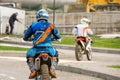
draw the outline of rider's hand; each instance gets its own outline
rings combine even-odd
[[[27,42],[22,39],[24,38],[21,38],[21,42]]]
[[[61,39],[57,39],[57,41],[61,42]]]

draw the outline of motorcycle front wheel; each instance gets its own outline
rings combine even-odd
[[[75,51],[75,56],[77,61],[81,61],[82,59],[82,54],[83,56],[82,51],[83,51],[81,46],[78,44],[76,44]]]
[[[87,58],[90,62],[92,59],[92,49],[90,47],[88,51],[86,51],[86,54]]]

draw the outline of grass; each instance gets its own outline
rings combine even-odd
[[[115,48],[120,49],[120,38],[104,38],[96,37],[91,38],[93,39],[93,44],[92,45],[93,47],[97,47],[110,48]],[[60,42],[53,42],[53,44],[61,44],[70,45],[74,45],[75,43],[75,36],[71,35],[61,35],[62,39],[62,41]],[[10,37],[17,37],[21,38],[23,36],[19,35],[10,35]],[[7,35],[5,35],[0,35],[0,37],[3,37]],[[0,49],[1,49],[1,48],[0,47]]]
[[[76,38],[72,37],[62,37],[62,38],[61,42],[52,42],[55,44],[63,44],[70,45],[74,45],[75,40],[74,39]]]
[[[23,48],[17,47],[5,46],[0,46],[0,50],[9,50],[22,51],[27,51],[29,49],[27,48]]]
[[[111,48],[116,48],[120,49],[120,38],[93,38],[93,43],[94,41],[93,46],[98,47]]]
[[[120,49],[120,38],[105,38],[93,37],[92,40],[93,38],[93,42],[92,46],[94,47],[98,47],[111,48],[115,48]],[[56,44],[63,44],[70,45],[74,45],[75,41],[75,37],[73,36],[69,36],[71,35],[67,36],[62,36],[62,41],[58,43],[53,42]]]
[[[111,65],[113,66],[109,66],[107,67],[114,68],[120,69],[120,65]]]

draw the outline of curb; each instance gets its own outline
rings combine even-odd
[[[92,47],[92,51],[95,52],[105,53],[109,53],[120,54],[120,49],[114,49],[104,48],[100,48]],[[62,49],[71,50],[75,50],[75,47],[74,46],[66,45],[60,45],[54,44],[56,45],[52,45],[55,46],[57,48]]]
[[[75,73],[82,74],[95,77],[100,78],[107,80],[120,80],[120,77],[115,76],[108,74],[98,72],[87,70],[80,68],[73,67],[67,66],[58,65],[57,68],[57,70],[66,71],[67,72],[71,72]]]

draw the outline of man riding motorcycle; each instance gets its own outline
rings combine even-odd
[[[89,38],[88,34],[93,35],[93,33],[92,31],[89,27],[91,22],[90,20],[86,18],[82,18],[80,21],[80,24],[76,25],[73,29],[72,33],[76,36],[76,39],[77,41],[82,40],[87,43],[89,39]]]
[[[29,79],[30,79],[34,78],[36,74],[35,63],[35,57],[37,53],[42,52],[46,52],[50,53],[50,56],[54,56],[58,57],[58,54],[54,47],[52,45],[52,36],[59,41],[61,41],[61,38],[59,33],[57,29],[54,25],[55,24],[53,24],[49,22],[48,21],[49,16],[47,11],[44,9],[42,9],[38,11],[36,15],[37,21],[31,24],[26,31],[24,35],[24,36],[23,40],[28,41],[29,41],[29,40],[32,35],[34,36],[33,43],[33,47],[28,50],[26,55],[27,61],[27,63],[31,72],[30,73]],[[56,78],[56,74],[54,70],[55,70],[55,66],[53,65],[52,64],[50,71],[50,75],[51,73],[52,77]],[[54,59],[52,62],[53,63],[55,63]]]

